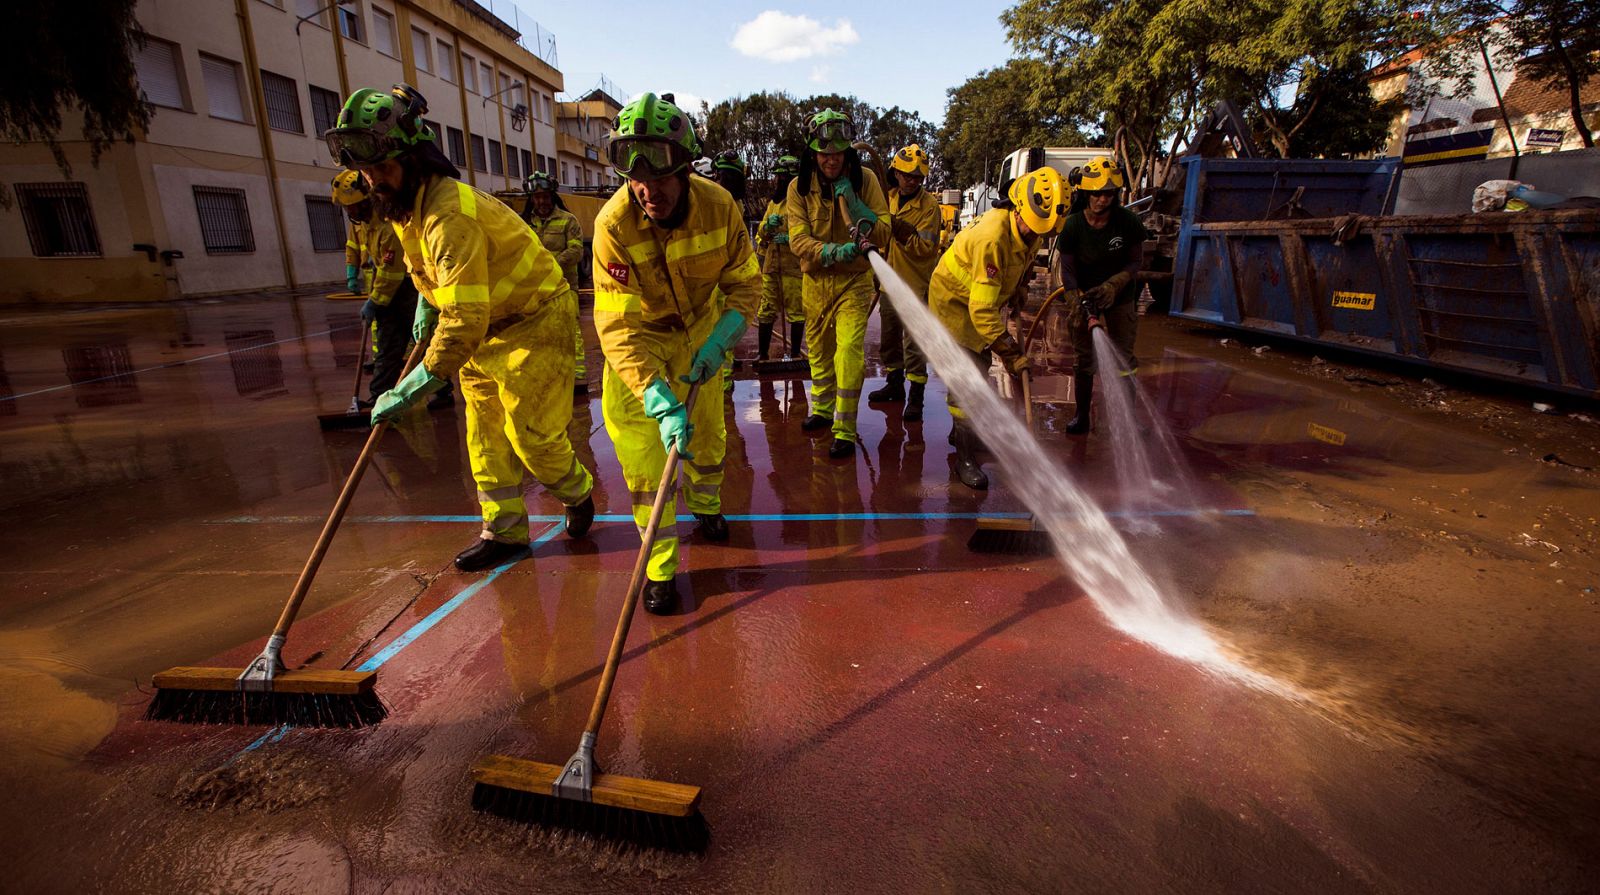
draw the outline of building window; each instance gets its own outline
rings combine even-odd
[[[27,233],[35,256],[48,257],[98,256],[102,253],[85,186],[82,182],[65,183],[14,184],[14,189],[23,214]]]
[[[189,107],[184,95],[183,82],[179,62],[181,55],[176,45],[169,42],[147,37],[143,48],[138,51],[134,61],[139,85],[149,102],[158,106],[188,111]]]
[[[563,184],[570,184],[568,169],[569,167],[567,162],[561,162],[560,169],[560,182]]]
[[[556,157],[546,157],[546,172],[552,177],[556,176]]]
[[[359,9],[350,9],[343,6],[337,6],[337,15],[341,34],[346,38],[361,43],[365,43],[365,36],[362,30]]]
[[[240,69],[237,63],[218,57],[201,54],[200,59],[203,78],[206,89],[209,114],[213,117],[240,122],[246,121],[241,89]]]
[[[327,252],[342,251],[345,246],[346,238],[344,214],[328,197],[307,195],[305,199],[313,249],[317,252]]]
[[[531,175],[534,171],[532,154],[527,150],[519,150],[521,158],[521,167],[524,175]]]
[[[487,171],[486,160],[486,156],[483,137],[474,134],[470,139],[473,168],[479,171]]]
[[[464,85],[468,91],[475,93],[479,92],[477,76],[477,62],[472,55],[463,52],[461,56],[462,62],[462,73]]]
[[[315,131],[315,136],[319,136],[336,126],[338,115],[342,105],[339,93],[309,84],[309,93]]]
[[[461,130],[453,127],[447,127],[448,145],[448,155],[453,164],[459,167],[464,167],[466,163],[464,134]]]
[[[490,172],[494,174],[500,175],[504,174],[504,166],[501,143],[492,139],[488,141],[489,151],[489,164]]]
[[[277,130],[295,133],[304,133],[303,119],[298,102],[298,95],[296,81],[262,69],[261,74],[263,93],[269,126]]]
[[[517,81],[513,84],[511,96],[511,106],[514,108],[519,105],[526,106],[524,99],[524,89],[522,81]]]
[[[239,189],[195,186],[193,190],[204,246],[207,254],[230,254],[255,252],[255,248],[244,191]]]
[[[479,84],[483,95],[487,96],[492,94],[494,81],[492,69],[488,63],[480,63],[479,68]]]
[[[398,58],[396,30],[394,17],[389,13],[373,6],[372,11],[373,24],[372,35],[373,47],[380,52],[394,58]]]
[[[429,36],[425,31],[412,27],[412,38],[414,61],[415,66],[419,71],[432,73],[433,69],[431,62],[431,54]]]
[[[454,55],[450,44],[441,39],[437,41],[438,61],[438,76],[447,83],[453,83],[455,67],[454,62]]]
[[[517,149],[508,145],[506,148],[506,160],[507,175],[514,180],[518,180],[522,177],[518,159]]]

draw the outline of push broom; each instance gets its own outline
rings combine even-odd
[[[704,851],[710,831],[699,809],[700,787],[603,773],[594,760],[595,745],[625,645],[632,618],[646,578],[647,562],[667,504],[675,499],[680,454],[675,446],[668,452],[662,476],[645,530],[588,721],[577,749],[563,766],[499,755],[482,758],[470,770],[475,783],[471,804],[475,809],[516,820],[664,850],[687,852]],[[691,413],[699,386],[692,387],[685,403]]]
[[[375,724],[386,718],[387,710],[374,690],[378,672],[319,669],[285,669],[281,659],[282,648],[314,578],[377,446],[389,426],[387,422],[374,426],[345,483],[262,653],[244,669],[177,666],[153,676],[156,692],[145,713],[146,720],[257,725],[287,724],[316,727],[360,727]],[[408,357],[406,371],[414,367],[426,352],[427,342],[419,342]]]
[[[358,353],[355,366],[356,370],[351,403],[344,412],[318,415],[319,427],[324,430],[335,430],[355,428],[365,428],[370,426],[370,415],[360,408],[359,397],[364,365],[367,355],[371,327],[363,320],[361,348]]]
[[[798,346],[791,345],[788,333],[790,327],[787,312],[787,297],[784,290],[784,278],[781,272],[776,274],[779,297],[779,306],[777,319],[784,351],[784,357],[777,359],[757,360],[753,362],[753,369],[759,375],[780,375],[809,371],[809,360],[797,353]]]

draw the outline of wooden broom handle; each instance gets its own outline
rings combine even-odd
[[[646,579],[646,570],[650,554],[665,508],[669,501],[675,500],[679,459],[679,449],[675,446],[668,451],[662,475],[647,525],[641,536],[641,543],[625,597],[618,623],[602,674],[585,732],[597,736],[604,715],[624,649],[632,618]],[[700,384],[696,383],[690,389],[685,401],[686,416],[692,412]]]
[[[359,395],[363,372],[363,367],[368,351],[368,341],[371,331],[371,324],[363,319],[362,324],[362,334],[361,347],[357,359],[354,385],[353,390],[353,398],[359,399]]]
[[[387,421],[374,426],[341,491],[330,514],[281,614],[274,630],[274,635],[286,635],[294,621],[322,561],[357,488],[374,450],[389,425]],[[429,343],[424,341],[416,344],[407,359],[404,373],[408,373],[421,361]]]
[[[1031,395],[1031,376],[1029,370],[1025,369],[1020,373],[1021,387],[1025,413],[1025,420],[1030,433],[1033,434],[1033,411]]]

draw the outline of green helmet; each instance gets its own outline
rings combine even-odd
[[[723,170],[732,172],[742,176],[747,175],[747,165],[734,150],[724,150],[716,156],[713,166],[714,170]]]
[[[530,194],[544,191],[557,192],[557,182],[547,173],[543,171],[537,171],[528,177],[525,183],[525,189]]]
[[[341,109],[335,126],[324,133],[324,138],[336,162],[347,168],[376,163],[396,157],[422,143],[437,140],[437,135],[421,118],[427,111],[427,102],[416,89],[404,84],[396,84],[387,93],[374,88],[362,88],[352,94]]]
[[[832,109],[826,109],[812,116],[809,129],[810,136],[808,145],[814,152],[841,152],[849,149],[855,138],[854,124],[847,115]]]
[[[785,154],[779,157],[773,169],[774,175],[781,176],[794,176],[798,174],[800,162],[798,158],[792,155]]]
[[[700,153],[700,143],[691,120],[674,102],[671,94],[657,95],[646,93],[623,108],[618,116],[607,147],[608,161],[620,176],[631,177],[636,170],[650,177],[666,176],[682,170]]]

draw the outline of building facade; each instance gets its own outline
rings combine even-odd
[[[12,186],[15,202],[0,214],[0,258],[8,272],[0,291],[3,302],[140,301],[342,282],[345,221],[329,197],[329,183],[337,170],[321,137],[352,90],[405,82],[417,87],[430,104],[427,119],[466,180],[488,191],[518,187],[531,170],[559,171],[555,95],[564,87],[550,40],[534,44],[550,62],[519,44],[519,32],[472,0],[349,0],[336,6],[322,0],[140,0],[136,16],[148,38],[135,58],[140,86],[155,109],[149,131],[131,145],[117,145],[92,166],[86,144],[63,141],[72,174],[64,176],[43,144],[0,147],[0,179]],[[62,137],[77,133],[78,123],[68,119]]]
[[[605,139],[623,105],[602,89],[593,89],[578,100],[558,103],[557,120],[557,136],[558,182],[575,190],[614,188],[620,183],[605,157]]]

